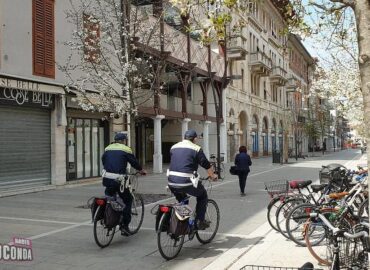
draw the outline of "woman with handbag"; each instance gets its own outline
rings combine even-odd
[[[247,154],[247,150],[245,146],[240,146],[239,149],[239,154],[236,155],[235,160],[236,169],[239,179],[239,184],[240,188],[241,196],[245,196],[245,189],[247,177],[250,171],[250,167],[252,163],[250,156]]]

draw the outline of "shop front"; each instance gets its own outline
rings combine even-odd
[[[64,93],[62,89],[54,86],[43,85],[33,82],[0,77],[0,176],[0,192],[11,191],[48,185],[52,183],[54,161],[52,153],[52,142],[56,132],[55,117],[56,119],[55,106],[56,100],[60,98],[59,94]]]

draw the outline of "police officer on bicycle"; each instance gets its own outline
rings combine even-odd
[[[213,171],[209,162],[200,146],[195,143],[197,139],[197,133],[193,130],[185,131],[184,140],[172,146],[170,152],[171,158],[169,170],[167,171],[168,181],[168,185],[170,189],[174,194],[177,200],[181,201],[185,198],[186,194],[197,197],[196,214],[196,226],[198,230],[203,230],[209,227],[209,222],[205,220],[205,216],[208,198],[206,190],[202,184],[198,183],[197,174],[198,165],[206,169],[211,180],[216,180],[218,176]]]
[[[123,133],[119,133],[115,135],[114,142],[106,147],[104,153],[102,157],[102,161],[104,169],[103,174],[103,184],[106,188],[104,193],[108,196],[115,196],[116,192],[121,197],[125,205],[123,212],[123,220],[121,225],[120,223],[121,234],[126,236],[130,234],[129,231],[128,226],[131,220],[131,207],[133,198],[129,190],[126,187],[122,193],[120,190],[120,183],[116,179],[126,174],[126,168],[128,163],[134,168],[139,171],[140,175],[145,175],[146,173],[142,168],[139,162],[133,154],[131,148],[126,145],[127,135]]]

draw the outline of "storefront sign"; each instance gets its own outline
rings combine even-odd
[[[37,92],[11,88],[6,88],[0,87],[0,104],[14,105],[23,106],[30,106],[35,107],[50,108],[50,109],[54,108],[54,95],[49,93]]]

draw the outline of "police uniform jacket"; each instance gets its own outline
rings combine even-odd
[[[184,140],[174,145],[173,145],[170,151],[171,159],[168,175],[168,185],[174,187],[180,187],[191,186],[193,185],[190,179],[191,174],[197,171],[199,165],[208,170],[211,166],[204,153],[200,146],[193,143],[189,140]],[[181,176],[177,176],[180,174]]]
[[[106,147],[102,159],[103,166],[106,171],[110,173],[121,174],[125,174],[126,172],[127,163],[130,163],[132,167],[138,170],[143,170],[136,158],[132,153],[131,148],[123,144],[117,143],[113,143]],[[108,180],[113,181],[112,179],[104,178],[103,183]]]

